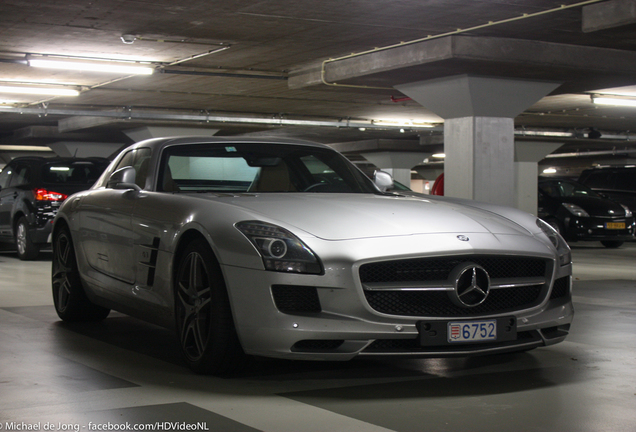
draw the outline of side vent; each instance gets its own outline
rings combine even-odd
[[[156,267],[158,256],[158,251],[160,243],[160,238],[156,236],[153,240],[152,245],[140,245],[141,249],[141,255],[139,263],[142,266],[147,268],[147,276],[146,285],[149,287],[153,286],[155,277]]]

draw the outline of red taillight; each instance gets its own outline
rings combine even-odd
[[[66,199],[68,195],[60,193],[46,190],[47,189],[35,189],[33,190],[35,197],[35,199],[39,201],[62,201]]]

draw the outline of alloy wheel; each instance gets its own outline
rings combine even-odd
[[[183,350],[188,358],[193,361],[197,361],[203,356],[209,341],[211,320],[211,291],[210,278],[204,260],[198,252],[193,251],[186,258],[181,269],[178,285],[177,297],[179,312],[181,340]]]
[[[17,227],[16,236],[16,244],[19,254],[22,255],[26,254],[27,248],[27,228],[23,223],[19,223]]]
[[[54,297],[56,306],[59,311],[65,311],[69,303],[71,296],[71,283],[69,275],[73,268],[70,259],[72,259],[72,245],[68,237],[64,232],[57,236],[54,252],[53,273],[52,277]]]

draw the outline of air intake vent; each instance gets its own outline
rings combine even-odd
[[[316,288],[307,286],[283,285],[273,285],[271,289],[275,304],[279,311],[290,314],[305,313],[317,313],[321,311],[321,307]]]

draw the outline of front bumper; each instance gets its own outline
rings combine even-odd
[[[379,312],[370,306],[357,274],[359,266],[337,261],[325,262],[325,275],[307,275],[280,273],[230,266],[222,266],[231,300],[237,331],[245,352],[254,355],[293,359],[318,360],[348,360],[357,356],[391,356],[434,357],[479,355],[524,350],[555,344],[566,338],[573,317],[571,265],[560,267],[551,273],[541,302],[530,307],[517,310],[463,316],[460,320],[473,320],[506,316],[515,316],[517,337],[512,341],[500,342],[453,344],[444,343],[438,346],[422,346],[419,342],[419,323],[457,321],[461,318],[438,316],[402,316]]]
[[[611,219],[607,218],[589,217],[577,217],[573,216],[565,219],[565,225],[566,229],[565,236],[568,241],[601,241],[605,240],[616,241],[629,241],[635,239],[636,225],[634,218]],[[617,229],[607,228],[613,226],[610,224],[624,224],[624,229]]]

